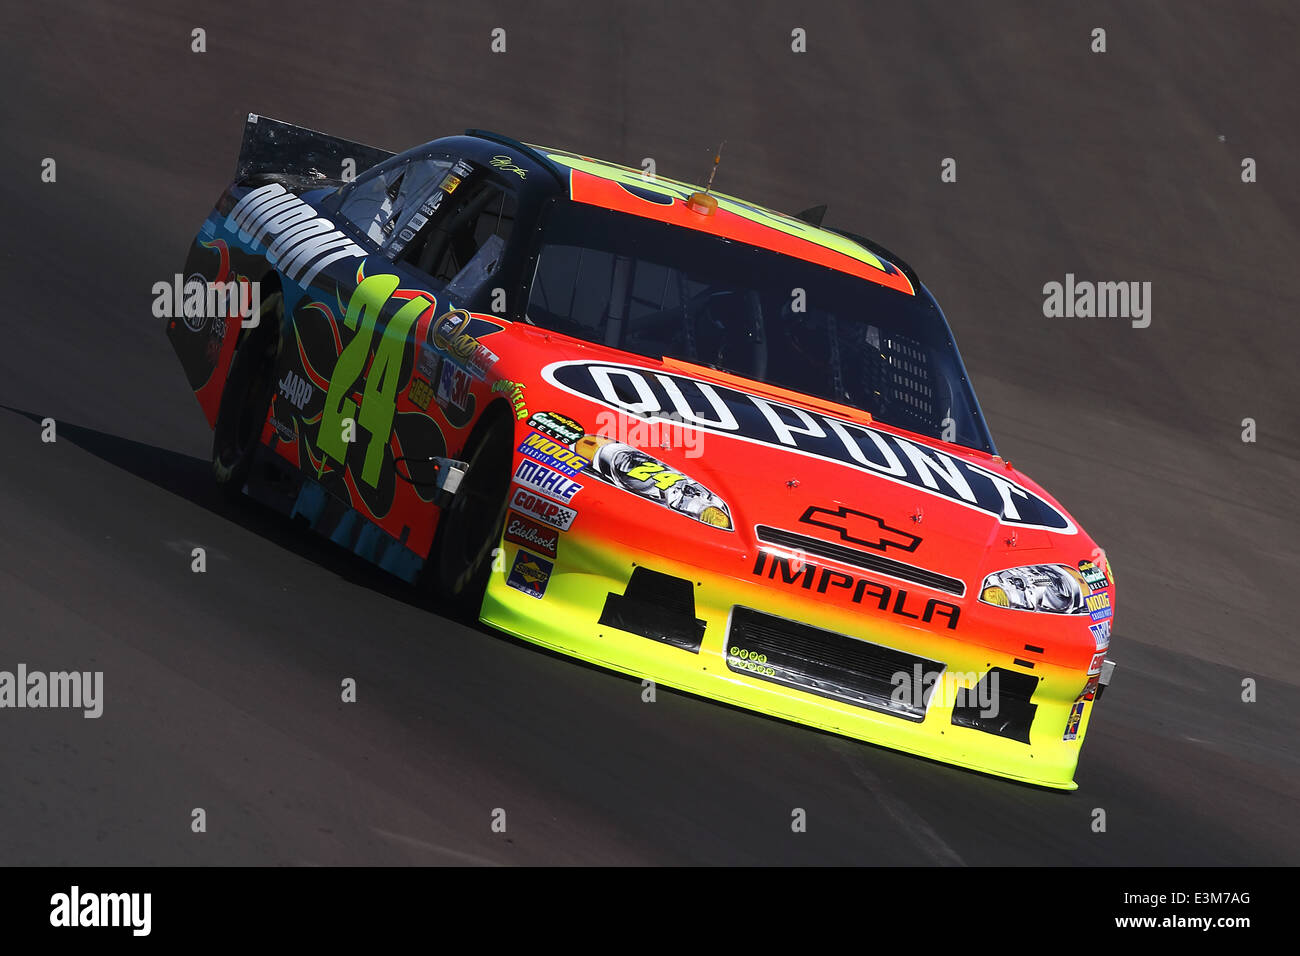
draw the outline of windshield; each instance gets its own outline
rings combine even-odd
[[[559,332],[656,359],[669,356],[865,410],[884,423],[927,436],[991,452],[993,448],[945,321],[927,292],[912,296],[815,264],[697,231],[583,204],[561,202],[547,220],[526,316],[528,322]]]

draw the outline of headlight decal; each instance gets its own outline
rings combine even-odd
[[[980,595],[980,602],[1010,609],[1062,614],[1080,614],[1094,610],[1087,602],[1088,586],[1077,568],[1059,564],[1045,564],[1013,568],[989,574],[984,580]],[[1105,608],[1109,610],[1108,594]]]

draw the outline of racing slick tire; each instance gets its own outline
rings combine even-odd
[[[242,331],[243,337],[236,348],[222,393],[215,425],[212,458],[214,479],[222,495],[230,502],[238,499],[246,482],[275,391],[275,368],[281,340],[280,327],[282,296],[278,291],[266,298],[261,307],[261,320],[257,326]]]
[[[513,454],[513,422],[502,406],[488,412],[464,455],[468,467],[457,491],[442,517],[421,583],[422,589],[433,597],[441,613],[466,621],[477,621],[505,520]]]

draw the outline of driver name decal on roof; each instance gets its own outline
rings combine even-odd
[[[570,393],[645,420],[680,424],[848,466],[994,516],[1005,524],[1073,535],[1077,530],[1069,518],[1039,496],[1006,477],[927,446],[866,425],[843,420],[695,378],[618,363],[591,361],[563,361],[546,366],[541,373],[548,382]]]

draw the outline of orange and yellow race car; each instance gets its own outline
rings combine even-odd
[[[173,285],[161,284],[155,306],[214,433],[213,472],[223,490],[254,497],[433,594],[440,606],[570,656],[720,701],[949,763],[1049,787],[1073,790],[1078,753],[1112,664],[1106,659],[1114,610],[1114,578],[1104,554],[1051,496],[997,455],[944,315],[910,266],[867,238],[820,226],[822,208],[792,217],[700,187],[474,129],[394,154],[254,115],[248,117],[236,177],[205,220]]]

